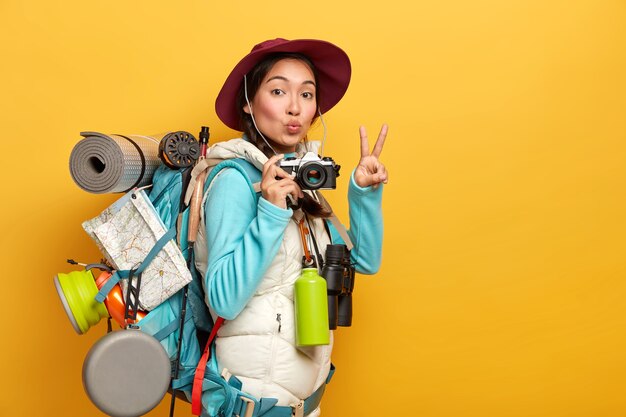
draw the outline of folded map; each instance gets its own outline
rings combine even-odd
[[[131,190],[96,217],[83,223],[83,228],[96,243],[105,257],[116,270],[128,270],[137,268],[155,244],[167,231],[146,193],[142,190]],[[192,277],[182,253],[174,240],[170,240],[156,256],[142,274],[139,296],[139,307],[143,310],[152,310],[191,281]],[[125,297],[128,283],[124,278],[120,282]]]

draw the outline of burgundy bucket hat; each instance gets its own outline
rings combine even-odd
[[[351,74],[351,65],[347,54],[340,48],[326,41],[309,39],[289,40],[279,38],[268,40],[254,46],[249,54],[244,57],[234,68],[226,80],[216,100],[215,106],[217,114],[221,121],[233,130],[240,130],[239,115],[236,105],[236,94],[242,88],[244,75],[254,68],[257,63],[270,54],[283,52],[290,53],[301,53],[310,59],[317,70],[319,83],[322,90],[321,99],[318,104],[321,112],[325,113],[338,103],[345,93],[349,85]]]

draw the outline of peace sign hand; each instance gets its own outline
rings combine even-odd
[[[388,183],[388,174],[384,165],[379,160],[388,130],[388,124],[383,124],[374,148],[370,154],[369,150],[368,137],[364,126],[360,126],[361,150],[361,158],[354,174],[354,179],[357,185],[361,187],[373,186],[376,187],[381,183]]]

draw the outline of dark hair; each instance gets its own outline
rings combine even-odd
[[[302,62],[310,68],[314,76],[316,87],[316,103],[319,103],[320,92],[320,88],[316,69],[311,60],[303,54],[295,53],[278,53],[269,55],[260,61],[246,76],[247,92],[249,100],[253,100],[264,78],[278,61],[285,59],[294,59]],[[247,103],[245,95],[244,84],[237,93],[236,102],[237,109],[239,116],[239,122],[240,128],[244,133],[250,142],[263,152],[266,156],[271,157],[274,153],[267,145],[254,126],[251,115],[242,110]],[[302,209],[308,214],[315,217],[329,217],[332,213],[307,194],[304,192],[304,198],[302,202]],[[318,118],[317,113],[313,118],[312,123]]]

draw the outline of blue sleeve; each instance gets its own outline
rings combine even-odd
[[[292,214],[292,210],[279,208],[261,197],[257,201],[250,191],[250,186],[243,174],[236,169],[226,168],[214,180],[205,204],[205,218],[208,255],[208,264],[204,282],[209,306],[220,316],[232,320],[241,312],[254,293],[264,274],[277,253],[283,238],[283,234]]]
[[[350,181],[348,193],[350,228],[347,232],[354,245],[350,255],[357,271],[362,274],[375,274],[380,267],[382,256],[383,222],[382,213],[382,184],[376,188],[372,187],[361,187],[357,185],[352,174]],[[328,222],[331,233],[331,238],[334,243],[345,243],[332,224]]]

